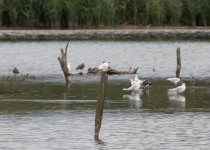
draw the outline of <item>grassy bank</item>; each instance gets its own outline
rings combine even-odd
[[[77,28],[113,28],[121,26],[139,26],[137,27],[146,26],[184,26],[206,26],[210,25],[210,0],[61,0],[0,0],[0,26],[3,27],[30,28],[68,28],[72,29]]]
[[[162,28],[164,29],[159,28],[159,29],[155,28],[157,29],[121,29],[115,30],[117,29],[101,30],[1,30],[0,33],[0,40],[145,40],[198,40],[209,40],[210,38],[210,29],[183,29],[185,28],[179,29],[170,29]]]

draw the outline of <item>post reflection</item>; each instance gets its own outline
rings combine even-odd
[[[71,85],[70,83],[66,83],[63,95],[63,99],[66,100],[67,100],[68,94],[69,94],[69,90]]]
[[[107,150],[107,146],[105,142],[100,139],[96,139],[98,140],[95,140],[95,144],[96,144],[98,150]]]
[[[209,86],[206,91],[206,96],[208,101],[210,102],[210,86]]]

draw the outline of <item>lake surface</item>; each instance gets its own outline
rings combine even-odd
[[[0,42],[0,76],[12,76],[12,70],[14,66],[18,67],[21,72],[33,74],[39,77],[35,80],[19,81],[8,81],[3,78],[0,81],[0,149],[36,150],[37,149],[77,149],[81,150],[86,149],[126,149],[198,149],[207,150],[210,146],[209,140],[210,126],[209,128],[210,116],[210,86],[205,84],[205,79],[209,76],[210,54],[208,42],[130,42],[126,41],[122,42],[84,41],[83,42],[77,41],[70,42],[68,55],[73,69],[83,61],[86,65],[86,71],[88,67],[98,66],[104,60],[110,60],[113,67],[122,70],[126,70],[131,66],[140,68],[138,72],[140,77],[150,79],[153,83],[152,87],[147,89],[142,89],[139,94],[133,94],[127,91],[122,91],[122,88],[129,87],[129,79],[134,77],[134,75],[121,75],[109,76],[108,83],[108,89],[106,97],[104,112],[100,135],[101,142],[95,142],[94,137],[95,109],[100,77],[93,75],[88,75],[80,76],[76,75],[71,77],[71,83],[67,89],[65,86],[64,79],[57,58],[60,54],[59,49],[66,46],[66,42],[57,42],[50,41],[46,42]],[[182,59],[182,68],[181,75],[187,85],[186,91],[181,95],[169,95],[166,91],[174,86],[165,80],[166,77],[173,77],[175,73],[176,61],[176,47],[181,47]],[[190,79],[193,75],[196,81],[194,86],[191,86]],[[74,74],[79,72],[73,70]]]
[[[210,68],[209,69],[210,63],[209,59],[210,57],[210,46],[209,42],[199,41],[195,41],[191,42],[187,41],[183,42],[175,41],[168,42],[158,41],[148,42],[116,41],[112,42],[104,41],[73,41],[69,43],[68,59],[72,67],[72,73],[79,73],[74,68],[81,63],[85,63],[86,65],[84,72],[86,72],[89,67],[97,67],[105,60],[111,61],[111,66],[116,69],[121,70],[127,70],[131,67],[137,67],[139,68],[138,72],[141,77],[152,77],[150,78],[174,76],[176,67],[176,48],[181,47],[182,66],[181,77],[192,77],[190,76],[204,77],[209,76]],[[36,42],[0,42],[0,74],[7,75],[12,73],[12,69],[16,66],[23,73],[29,73],[39,75],[44,75],[48,76],[53,75],[61,75],[61,70],[57,59],[60,54],[60,48],[65,48],[67,41],[54,42],[48,41],[39,42],[35,41]],[[154,67],[157,72],[152,72]]]

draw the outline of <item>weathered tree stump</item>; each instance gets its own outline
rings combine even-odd
[[[176,77],[179,78],[180,78],[181,64],[181,59],[180,48],[177,48],[176,52],[177,54],[177,62],[176,73]]]
[[[95,133],[94,138],[97,142],[99,139],[99,134],[101,126],[103,114],[104,104],[107,88],[107,84],[108,76],[106,72],[102,72],[101,75],[100,85],[99,90],[97,102],[96,107],[95,122]]]
[[[70,71],[67,64],[67,50],[69,43],[69,41],[66,46],[65,51],[61,48],[61,57],[58,57],[58,60],[62,69],[65,79],[66,83],[69,83],[70,82],[69,78],[70,74]]]

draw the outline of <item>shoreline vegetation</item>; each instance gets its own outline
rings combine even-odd
[[[0,40],[164,40],[183,39],[190,40],[194,39],[202,40],[206,40],[210,39],[210,0],[62,0],[64,1],[56,0],[0,0]]]
[[[150,25],[155,26],[193,26],[191,27],[199,26],[203,26],[205,27],[210,25],[210,0],[61,0],[0,0],[0,27],[16,27],[25,28],[64,29],[87,28],[94,26],[95,27],[114,27],[122,25],[139,25],[146,26]]]
[[[153,28],[130,29],[129,28],[123,29],[87,29],[65,30],[54,29],[52,30],[48,29],[44,29],[40,30],[36,29],[31,30],[29,29],[25,30],[21,29],[1,29],[0,32],[0,41],[11,40],[65,40],[209,40],[210,38],[210,28],[179,28],[181,27],[175,28],[176,27],[170,28],[166,27],[168,28],[163,27],[163,28],[158,27],[158,28],[153,27]]]

